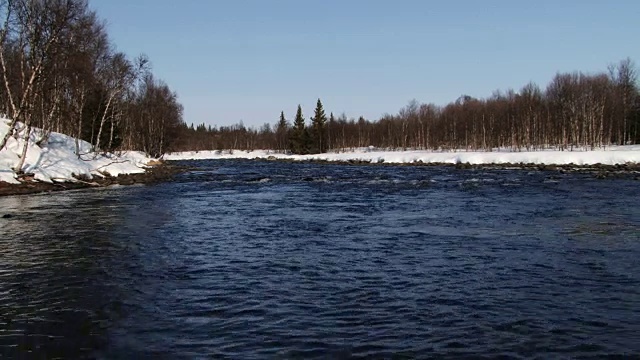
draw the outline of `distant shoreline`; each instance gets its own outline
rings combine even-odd
[[[367,166],[423,167],[453,167],[457,169],[494,170],[528,170],[557,172],[561,173],[576,172],[592,174],[597,178],[601,179],[612,178],[629,178],[635,180],[640,180],[640,163],[614,164],[616,165],[596,164],[583,165],[575,164],[551,164],[517,163],[476,164],[464,163],[428,163],[417,161],[418,162],[398,163],[374,162],[362,160],[332,160],[310,159],[300,160],[274,157],[272,158],[221,158],[174,160],[166,160],[170,163],[179,162],[204,161],[247,161],[278,162],[302,164]]]
[[[491,151],[477,151],[455,150],[448,151],[430,150],[406,150],[398,151],[370,148],[357,148],[357,149],[306,155],[287,154],[271,150],[241,150],[191,151],[165,154],[162,159],[169,160],[227,159],[257,159],[296,161],[316,161],[356,163],[388,163],[401,165],[414,163],[421,164],[445,164],[449,165],[466,164],[474,165],[529,164],[551,166],[555,165],[590,166],[608,166],[640,164],[640,144],[627,146],[614,146],[604,149],[563,151],[559,150],[514,151],[507,149],[495,149]]]
[[[397,162],[372,161],[364,159],[329,160],[316,158],[300,159],[291,159],[282,157],[262,158],[264,157],[246,158],[231,158],[222,157],[218,158],[178,159],[165,160],[170,163],[194,161],[205,161],[210,160],[214,161],[227,160],[250,161],[268,161],[292,163],[334,164],[353,165],[403,166],[415,166],[454,167],[462,169],[479,168],[498,168],[502,169],[507,168],[521,169],[538,168],[541,170],[547,170],[576,169],[583,168],[592,170],[596,169],[613,170],[640,171],[640,163],[601,164],[603,163],[587,164],[578,164],[570,163],[566,164],[522,163],[477,163],[461,162],[457,163],[445,162],[425,162],[418,160],[417,161],[396,163]]]

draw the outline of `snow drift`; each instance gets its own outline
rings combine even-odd
[[[35,143],[42,137],[42,130],[34,128],[31,132],[26,158],[22,169],[24,173],[34,174],[34,179],[45,182],[60,181],[75,181],[74,175],[90,178],[107,174],[114,176],[122,174],[142,173],[150,159],[143,152],[128,152],[121,154],[103,153],[95,153],[91,152],[92,145],[84,141],[79,141],[80,159],[75,152],[76,148],[75,139],[63,134],[52,132],[46,142],[39,146]],[[19,183],[17,175],[12,168],[18,164],[24,141],[24,134],[26,130],[22,124],[18,124],[17,136],[10,137],[5,148],[0,151],[0,181],[11,183]],[[4,137],[9,128],[7,119],[0,118],[0,137]]]

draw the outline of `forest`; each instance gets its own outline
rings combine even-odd
[[[177,130],[183,124],[182,107],[173,91],[152,73],[149,59],[143,54],[133,59],[118,51],[109,38],[105,23],[89,6],[86,0],[0,0],[0,114],[10,119],[10,129],[0,141],[0,150],[4,148],[9,138],[18,135],[17,127],[24,126],[29,130],[34,127],[43,129],[37,143],[45,143],[53,130],[91,143],[96,151],[141,150],[153,156],[159,156],[171,148]],[[27,148],[29,131],[23,131],[25,138],[24,152]],[[79,149],[76,143],[76,154],[81,157]]]
[[[489,98],[479,99],[465,95],[446,105],[411,100],[395,114],[386,114],[378,119],[352,118],[343,113],[337,116],[332,111],[327,115],[319,98],[310,120],[306,119],[299,104],[291,121],[284,113],[258,128],[247,127],[241,122],[233,126],[187,125],[178,96],[167,84],[153,75],[149,59],[143,54],[131,59],[117,49],[109,38],[105,23],[89,6],[86,0],[0,0],[0,114],[10,119],[10,130],[0,141],[0,151],[4,148],[10,136],[18,136],[20,127],[43,129],[37,143],[46,143],[48,134],[54,131],[91,143],[95,151],[139,150],[157,158],[166,152],[194,150],[242,150],[265,149],[302,154],[344,150],[371,146],[384,149],[479,150],[506,148],[517,150],[593,148],[640,143],[640,97],[635,66],[631,59],[622,60],[599,73],[559,73],[543,88],[532,82],[517,90],[496,91]]]
[[[544,89],[533,83],[526,84],[519,90],[495,91],[490,98],[479,99],[464,95],[444,106],[412,100],[394,115],[386,114],[379,119],[349,118],[343,113],[337,117],[332,113],[327,117],[320,99],[309,124],[305,123],[300,105],[292,122],[287,121],[283,112],[274,127],[267,123],[258,129],[245,127],[242,123],[227,127],[195,126],[181,125],[175,145],[179,150],[269,149],[300,154],[346,150],[370,146],[393,150],[419,149],[438,150],[491,150],[497,148],[507,148],[519,151],[552,148],[564,150],[601,148],[611,145],[635,144],[640,142],[640,96],[637,83],[637,73],[632,59],[624,59],[601,73],[587,74],[580,72],[558,73]]]

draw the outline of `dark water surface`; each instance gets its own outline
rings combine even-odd
[[[611,354],[640,356],[640,182],[632,180],[597,180],[591,175],[521,170],[462,170],[450,168],[295,164],[242,161],[193,162],[200,170],[181,175],[175,183],[0,198],[0,211],[14,216],[0,221],[0,358],[258,358],[424,358],[428,357],[601,358]]]

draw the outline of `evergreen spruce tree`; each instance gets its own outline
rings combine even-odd
[[[309,154],[311,153],[312,139],[308,128],[306,127],[305,127],[302,133],[302,139],[301,143],[302,145],[301,154]]]
[[[283,111],[281,111],[280,117],[277,128],[280,129],[286,129],[287,127],[287,122]]]
[[[322,153],[326,152],[327,148],[326,133],[326,124],[327,120],[323,106],[320,99],[318,99],[316,108],[312,119],[311,130],[311,151],[314,153]]]
[[[278,150],[285,151],[288,145],[287,140],[289,127],[287,122],[283,111],[281,111],[280,118],[276,128],[276,141]]]
[[[292,153],[297,154],[304,154],[308,153],[308,135],[306,127],[304,118],[302,114],[302,110],[300,104],[298,106],[290,138],[290,148]]]

